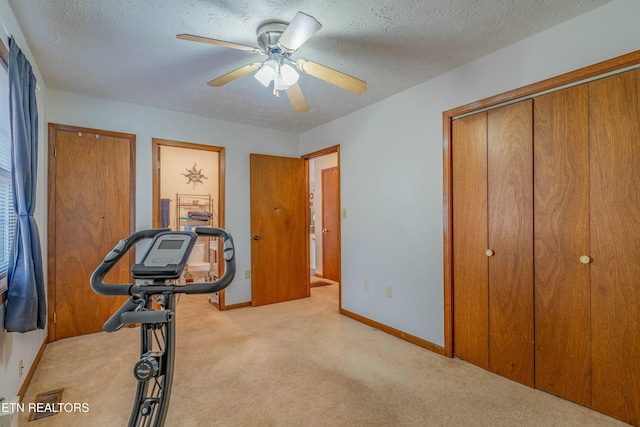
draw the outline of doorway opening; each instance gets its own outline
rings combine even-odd
[[[198,226],[216,227],[224,228],[224,148],[200,144],[167,140],[154,138],[152,142],[153,152],[152,206],[153,228],[169,228],[176,231],[189,231]],[[220,239],[204,237],[199,239],[189,261],[183,280],[197,282],[215,280],[223,275],[223,262],[220,262],[221,246]],[[220,310],[226,309],[224,291],[209,296],[209,301]]]
[[[338,284],[339,308],[341,308],[341,296],[340,288],[341,274],[340,181],[339,154],[339,146],[334,146],[304,156],[307,174],[307,187],[309,198],[309,207],[307,211],[309,228],[309,287]]]

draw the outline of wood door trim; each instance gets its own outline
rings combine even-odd
[[[451,129],[453,118],[459,116],[495,106],[526,97],[532,97],[542,92],[561,88],[561,87],[636,65],[640,63],[640,49],[633,52],[604,61],[510,91],[474,102],[443,112],[443,224],[444,280],[444,356],[453,357],[453,257],[452,222],[453,216],[452,203],[452,180]]]
[[[56,294],[56,226],[56,162],[55,158],[56,136],[57,131],[81,132],[126,139],[129,139],[130,155],[130,175],[135,178],[135,165],[136,135],[132,134],[52,123],[48,123],[48,210],[47,233],[47,285],[48,293],[47,297],[48,313],[48,331],[47,342],[55,342],[55,325],[54,321]],[[135,232],[135,179],[130,181],[130,233]],[[131,251],[128,257],[128,263],[133,264],[135,251]]]
[[[224,228],[225,224],[225,148],[220,146],[207,145],[198,143],[169,140],[158,138],[152,138],[152,226],[157,228],[161,226],[160,210],[158,208],[156,201],[160,200],[160,185],[159,150],[160,146],[165,146],[215,152],[218,152],[218,227]],[[225,304],[225,291],[223,290],[218,293],[218,309],[221,311],[234,308]],[[224,266],[221,262],[220,267],[220,273],[222,274],[224,270]]]
[[[339,154],[340,150],[340,145],[336,145],[330,147],[306,154],[300,157],[304,159],[309,159],[335,153]]]
[[[341,175],[340,152],[340,144],[336,145],[319,150],[301,156],[301,158],[305,160],[307,194],[310,193],[309,170],[309,161],[313,158],[319,157],[330,154],[336,153],[337,157],[337,176],[338,186],[337,191],[338,203],[338,207],[340,218],[342,213],[341,202]],[[339,271],[338,289],[339,305],[338,304],[339,311],[342,311],[342,294],[341,290],[342,284],[342,260],[341,243],[338,247]],[[310,271],[310,236],[308,232],[306,235],[307,258],[307,271]],[[308,208],[306,211],[306,223],[310,225],[310,212]],[[342,241],[341,232],[341,222],[339,219],[338,224],[338,230],[340,241]]]
[[[596,77],[640,64],[640,49],[633,52],[569,72],[510,91],[467,104],[444,112],[451,117],[455,117],[523,98],[532,97],[542,92],[550,90],[558,89],[566,85],[577,84],[585,80]]]

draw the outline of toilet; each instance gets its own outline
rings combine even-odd
[[[187,271],[192,277],[194,283],[198,283],[205,282],[208,274],[210,270],[210,263],[204,261],[205,259],[205,247],[204,243],[197,243],[194,247],[188,261],[187,266]]]

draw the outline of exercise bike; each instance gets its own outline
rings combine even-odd
[[[173,376],[175,347],[175,314],[176,294],[205,294],[218,292],[230,284],[235,274],[235,257],[232,237],[225,229],[198,226],[193,232],[171,231],[167,229],[156,229],[140,231],[119,242],[107,255],[91,276],[90,285],[96,293],[106,295],[130,295],[129,299],[106,321],[103,328],[107,332],[116,331],[126,324],[140,324],[140,359],[135,363],[133,373],[138,382],[136,394],[128,427],[147,426],[160,427],[164,425],[169,403]],[[212,283],[191,283],[180,285],[175,283],[181,276],[198,236],[217,237],[223,240],[222,252],[225,268],[223,276]],[[137,284],[104,284],[103,279],[112,268],[135,244],[144,239],[153,239],[141,261],[132,267],[131,272]],[[155,302],[161,309],[154,309]]]

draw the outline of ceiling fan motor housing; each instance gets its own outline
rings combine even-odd
[[[276,53],[283,51],[281,47],[278,44],[279,39],[287,27],[287,24],[274,22],[272,23],[267,23],[259,28],[257,42],[261,49],[265,54]]]

